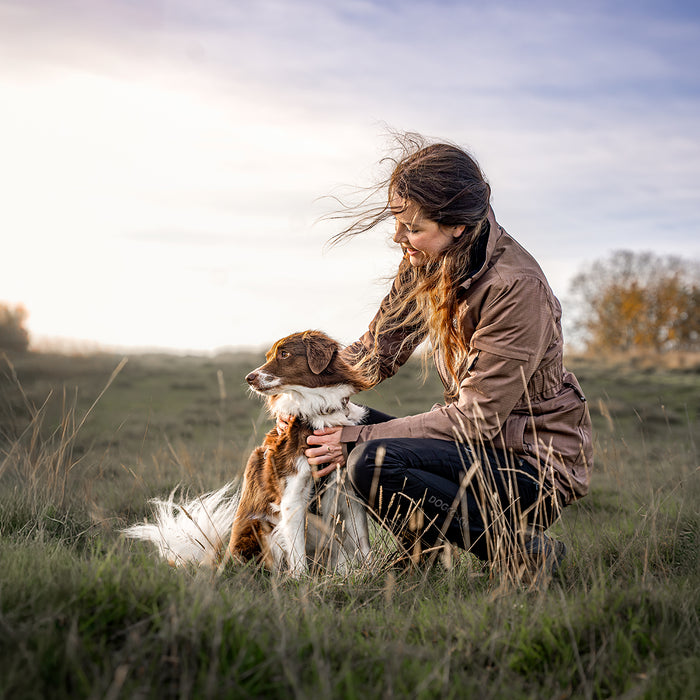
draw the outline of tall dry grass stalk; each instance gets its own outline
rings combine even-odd
[[[10,478],[16,481],[20,496],[36,507],[47,504],[62,509],[66,504],[69,488],[74,473],[83,463],[82,457],[76,454],[76,438],[103,396],[112,384],[127,362],[126,358],[121,360],[111,374],[105,386],[82,417],[77,416],[77,392],[70,398],[65,388],[61,397],[61,421],[54,427],[47,427],[47,408],[53,396],[52,390],[38,408],[30,401],[23,389],[12,364],[7,356],[3,354],[2,359],[6,365],[15,388],[20,396],[30,420],[17,436],[5,436],[8,440],[7,446],[0,447],[0,478]]]

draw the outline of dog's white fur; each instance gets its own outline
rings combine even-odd
[[[219,489],[179,503],[175,501],[177,488],[172,491],[166,500],[156,498],[151,500],[154,512],[154,522],[134,525],[122,532],[130,538],[149,541],[155,544],[161,557],[174,566],[207,561],[228,542],[232,523],[238,506],[240,491],[233,491],[233,483],[228,483]]]
[[[280,519],[272,535],[273,546],[281,547],[286,557],[289,570],[294,577],[300,575],[306,569],[306,511],[311,497],[312,481],[310,466],[305,458],[299,457],[296,464],[297,474],[286,479],[280,506]]]
[[[315,429],[319,429],[327,427],[356,425],[363,419],[367,412],[367,408],[359,406],[348,401],[349,397],[356,392],[351,386],[347,385],[313,388],[296,385],[286,386],[276,401],[273,413],[275,417],[281,415],[296,416],[306,421]]]

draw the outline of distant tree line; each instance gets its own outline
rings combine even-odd
[[[629,352],[635,350],[651,350],[656,352],[679,351],[700,351],[700,260],[687,260],[673,256],[659,256],[652,253],[623,250],[613,253],[609,258],[596,261],[572,280],[571,295],[579,314],[574,330],[589,352]],[[29,334],[25,326],[28,313],[21,305],[12,307],[0,301],[0,350],[23,352],[29,347]]]
[[[590,268],[576,276],[572,282],[571,291],[580,313],[578,330],[588,350],[596,352],[607,351],[628,352],[634,350],[652,350],[656,352],[700,350],[700,261],[683,259],[672,256],[658,256],[652,253],[623,250],[613,253],[608,259],[596,261]]]
[[[23,352],[27,351],[29,344],[29,334],[25,326],[26,319],[28,314],[24,307],[20,306],[11,307],[5,303],[0,303],[0,350],[19,352]]]

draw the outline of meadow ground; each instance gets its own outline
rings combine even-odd
[[[569,554],[559,576],[543,591],[513,584],[462,552],[450,566],[403,572],[387,566],[343,579],[328,574],[290,582],[244,566],[216,578],[210,572],[169,568],[144,544],[123,540],[118,530],[149,515],[148,498],[167,495],[178,483],[191,494],[216,488],[240,474],[248,452],[269,427],[259,402],[247,396],[242,378],[261,358],[242,354],[207,359],[136,355],[123,365],[113,356],[74,357],[31,355],[0,359],[0,698],[278,697],[553,698],[700,698],[700,372],[691,368],[667,369],[585,361],[573,363],[589,400],[596,430],[596,466],[590,496],[568,508],[552,532],[567,544]],[[399,416],[424,410],[441,397],[435,377],[420,387],[417,363],[362,399],[372,406]]]

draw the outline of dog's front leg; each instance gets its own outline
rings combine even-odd
[[[306,569],[305,525],[306,510],[310,500],[312,479],[309,464],[305,457],[301,456],[296,461],[297,473],[291,476],[286,477],[284,489],[280,504],[280,521],[278,528],[284,542],[291,574],[296,577],[300,576]]]
[[[351,486],[346,483],[346,473],[336,472],[334,479],[328,484],[322,500],[322,509],[324,520],[331,529],[336,532],[336,536],[343,546],[335,552],[336,545],[333,541],[329,546],[334,547],[332,565],[337,567],[341,572],[346,572],[351,564],[365,562],[370,554],[370,545],[366,511],[365,507],[354,493]]]
[[[347,493],[343,496],[348,499],[347,503],[349,512],[347,519],[350,524],[349,530],[352,534],[353,540],[357,545],[363,561],[369,557],[371,551],[369,537],[366,508],[354,494],[348,495]]]

